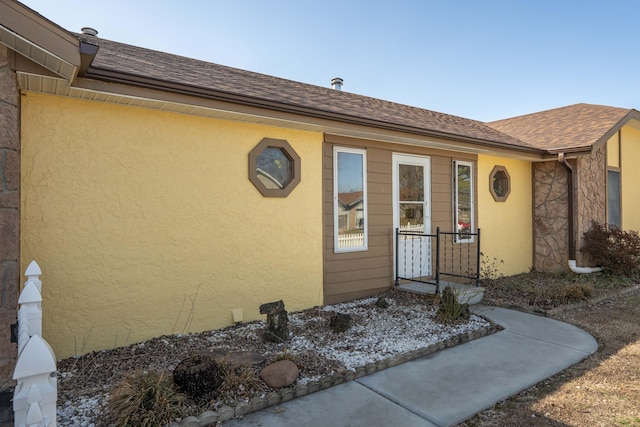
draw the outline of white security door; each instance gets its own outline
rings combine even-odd
[[[393,215],[394,237],[396,229],[425,234],[431,233],[430,178],[430,157],[397,154],[393,154]],[[398,276],[406,278],[426,277],[431,275],[431,238],[416,236],[401,236],[398,242],[398,247],[394,247],[397,260]]]

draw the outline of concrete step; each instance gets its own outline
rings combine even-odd
[[[445,288],[450,287],[453,289],[460,303],[466,303],[472,305],[480,303],[482,300],[484,292],[484,288],[482,287],[465,284],[441,281],[440,284],[440,292],[442,292]],[[427,295],[435,295],[436,291],[436,286],[432,284],[413,282],[405,282],[407,283],[402,283],[397,287],[401,290]]]

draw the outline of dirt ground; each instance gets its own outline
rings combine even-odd
[[[580,327],[594,336],[600,345],[598,351],[580,363],[529,389],[480,413],[460,426],[467,427],[514,426],[640,426],[640,290],[633,291],[595,304],[553,311],[549,316]]]

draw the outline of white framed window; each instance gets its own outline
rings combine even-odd
[[[454,229],[457,234],[455,241],[459,243],[474,243],[474,237],[471,233],[475,231],[474,214],[474,199],[473,195],[474,183],[474,178],[473,163],[466,161],[454,161],[453,179],[454,183],[453,195],[454,209]]]
[[[364,251],[368,249],[367,214],[367,171],[366,150],[353,148],[339,147],[334,147],[333,154],[333,186],[334,214],[334,252],[345,252]]]

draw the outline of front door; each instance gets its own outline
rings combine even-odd
[[[430,158],[428,157],[399,154],[393,154],[393,220],[394,234],[396,229],[425,234],[431,233],[430,178]],[[431,239],[427,237],[413,236],[401,236],[398,242],[398,247],[394,247],[394,253],[398,260],[397,266],[398,276],[406,278],[426,277],[431,275]]]

